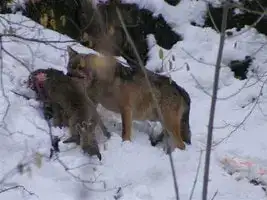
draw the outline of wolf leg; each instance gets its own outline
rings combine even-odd
[[[102,120],[100,117],[101,116],[98,116],[99,120],[98,118],[98,124],[103,133],[103,135],[109,139],[110,139],[111,135],[111,134],[107,129]]]
[[[80,125],[82,126],[77,129],[81,129],[78,131],[80,135],[80,143],[83,151],[89,155],[92,156],[97,156],[100,161],[102,158],[97,142],[95,138],[95,134],[94,133],[96,125],[96,122],[91,122],[93,123],[87,123]]]
[[[63,110],[60,106],[59,104],[53,103],[52,104],[52,108],[53,122],[53,126],[62,128],[64,126],[63,117]]]
[[[179,148],[179,149],[183,150],[185,149],[185,145],[182,138],[180,128],[180,120],[177,124],[173,125],[172,130],[172,132],[175,144],[175,147]]]
[[[183,141],[183,139],[181,133],[181,124],[182,118],[179,111],[175,110],[166,110],[163,112],[164,120],[164,124],[169,133],[172,134],[175,146],[175,147],[180,149],[183,150],[185,149],[185,145]]]
[[[123,141],[131,141],[132,118],[132,111],[130,107],[125,107],[121,109],[122,126],[122,137]]]
[[[69,126],[69,129],[70,137],[68,137],[65,141],[64,139],[63,143],[77,143],[75,144],[80,145],[80,135],[78,131],[81,131],[76,128],[79,128],[77,123],[71,118],[70,118],[68,122]]]

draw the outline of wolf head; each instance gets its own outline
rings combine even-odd
[[[72,49],[72,48],[68,47],[68,51],[69,59],[67,66],[68,73],[66,74],[69,76],[81,78],[89,80],[92,80],[93,78],[97,78],[97,79],[106,81],[110,79],[113,75],[115,73],[117,62],[115,58],[108,56],[102,56],[94,54],[85,54],[79,53]]]

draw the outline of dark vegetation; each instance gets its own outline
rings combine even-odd
[[[181,36],[173,31],[171,26],[166,22],[162,15],[154,17],[152,12],[146,9],[139,9],[136,4],[124,4],[113,1],[106,3],[102,3],[97,5],[103,23],[101,25],[99,18],[92,5],[79,0],[78,1],[66,0],[43,0],[39,2],[28,1],[23,10],[23,14],[37,22],[42,24],[48,28],[55,30],[76,40],[88,47],[96,50],[105,54],[109,54],[119,56],[123,56],[131,66],[138,66],[136,57],[134,54],[131,46],[127,40],[119,19],[116,13],[116,7],[118,7],[122,15],[127,28],[135,44],[143,62],[146,63],[148,58],[148,53],[147,34],[154,34],[158,45],[166,49],[170,49],[176,43],[182,40]],[[169,3],[174,5],[176,1],[168,1]]]
[[[245,25],[249,25],[248,26],[252,25],[259,19],[260,15],[256,13],[246,11],[246,10],[235,8],[231,8],[228,15],[227,22],[227,29],[237,28],[236,29],[236,31],[240,31]],[[242,0],[242,3],[240,3],[244,8],[250,10],[255,11],[261,13],[265,10],[262,10],[267,7],[267,1],[263,0],[254,1],[248,0]],[[213,19],[218,30],[220,31],[222,19],[222,7],[214,7],[214,6],[210,4],[209,7],[210,12]],[[266,24],[267,22],[267,18],[263,17],[255,26],[255,29],[260,33],[267,35],[267,28]],[[210,27],[216,30],[216,29],[209,14],[207,13],[204,27]]]
[[[238,32],[247,25],[248,26],[253,26],[258,32],[263,34],[267,36],[267,16],[261,18],[259,13],[263,13],[263,12],[267,7],[267,0],[250,1],[252,0],[243,0],[238,3],[246,9],[254,11],[256,12],[249,12],[243,9],[240,9],[235,7],[230,9],[228,14],[227,23],[227,27],[226,29],[230,29],[234,28]],[[221,31],[221,24],[222,20],[223,10],[222,6],[216,7],[209,3],[208,7],[210,14],[207,11],[205,23],[203,27],[211,27],[212,29]],[[229,66],[234,73],[235,77],[241,80],[247,79],[247,74],[249,67],[252,63],[252,59],[250,56],[246,56],[244,60],[234,60],[230,62]],[[230,37],[233,33],[232,32],[228,30],[226,34]],[[195,22],[191,22],[192,25],[199,26]],[[259,22],[256,25],[255,22]]]
[[[1,14],[4,13],[10,12],[10,10],[8,10],[7,5],[7,1],[6,0],[2,0],[0,4],[0,12]]]
[[[93,5],[85,4],[80,0],[75,1],[69,0],[43,0],[38,2],[28,1],[23,11],[23,15],[27,16],[35,21],[44,25],[48,28],[55,30],[61,33],[65,34],[78,41],[82,44],[105,54],[110,54],[118,56],[123,56],[132,67],[139,68],[136,57],[130,45],[122,28],[121,23],[116,13],[116,6],[120,9],[128,31],[134,42],[141,57],[142,61],[146,64],[149,50],[147,42],[147,34],[154,34],[157,44],[166,49],[171,49],[174,44],[183,39],[179,34],[174,32],[171,27],[165,20],[162,15],[154,16],[152,12],[146,9],[139,9],[136,4],[125,4],[119,3],[115,0],[111,0],[106,3],[97,4],[103,24],[99,23],[99,19],[97,16]],[[263,0],[253,1],[249,0],[245,0],[238,3],[246,9],[256,11],[254,12],[249,12],[246,10],[234,7],[230,9],[227,22],[227,35],[230,36],[234,33],[228,29],[234,28],[238,32],[246,25],[250,26],[253,25],[258,32],[267,35],[267,16],[261,18],[259,13],[263,13],[263,9],[267,7],[267,1]],[[200,25],[195,22],[191,22],[192,25],[197,26],[209,27],[220,31],[222,19],[222,6],[208,4],[209,13],[207,9],[204,25]],[[234,73],[236,78],[243,80],[247,78],[247,73],[253,61],[248,54],[243,60],[234,60],[229,63],[229,66]],[[179,4],[180,0],[163,0],[174,7]],[[7,0],[4,0],[1,9],[2,13],[10,12],[6,5]],[[259,22],[254,24],[257,20]]]

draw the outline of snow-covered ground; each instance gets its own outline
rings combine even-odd
[[[35,69],[52,67],[65,71],[68,58],[66,47],[71,44],[66,42],[46,43],[27,41],[12,37],[3,37],[1,88],[4,89],[0,100],[1,104],[0,109],[1,117],[5,120],[1,123],[0,140],[0,190],[18,183],[33,194],[20,188],[0,193],[0,199],[12,200],[25,199],[29,200],[38,199],[43,200],[54,199],[75,200],[80,198],[96,200],[108,200],[115,199],[120,196],[119,200],[170,200],[175,199],[172,175],[168,157],[164,152],[162,147],[152,147],[149,143],[146,124],[135,124],[132,143],[122,143],[120,135],[121,131],[121,124],[119,116],[99,107],[100,113],[112,134],[111,139],[100,144],[101,152],[103,158],[101,162],[94,158],[89,158],[81,153],[80,149],[74,145],[65,145],[60,142],[60,149],[59,160],[44,158],[39,168],[39,154],[49,156],[50,148],[50,142],[47,123],[42,117],[38,102],[33,99],[28,100],[11,92],[21,90],[26,91],[23,84],[29,73],[25,65],[31,70]],[[267,38],[259,33],[254,29],[243,28],[244,33],[227,39],[225,45],[220,76],[219,89],[214,129],[214,139],[211,160],[209,191],[209,199],[216,195],[215,200],[259,200],[267,198],[261,185],[255,186],[249,182],[257,180],[263,184],[267,182],[267,149],[266,96],[265,92],[267,52]],[[203,23],[203,13],[206,7],[204,1],[192,1],[184,0],[176,7],[172,7],[160,1],[140,0],[141,6],[163,14],[169,23],[175,24],[176,30],[184,36],[184,41],[179,42],[169,51],[164,51],[164,55],[175,56],[174,71],[170,72],[171,78],[188,91],[192,101],[190,120],[192,135],[192,145],[186,147],[185,151],[175,150],[172,154],[175,166],[181,200],[189,199],[200,160],[199,174],[196,184],[193,199],[197,200],[201,199],[203,173],[204,151],[207,135],[207,127],[216,57],[218,49],[219,35],[212,29],[191,26],[189,22],[192,18],[199,23]],[[66,41],[71,39],[45,28],[18,14],[16,15],[0,15],[0,32],[11,30],[23,37],[44,40]],[[241,81],[234,78],[233,74],[226,65],[233,59],[243,59],[247,54],[255,57],[252,66],[257,73],[249,73],[249,79]],[[161,62],[158,56],[159,46],[155,46],[150,52],[150,60],[146,67],[153,70],[161,67]],[[31,160],[38,163],[25,166],[23,175],[16,173],[16,167],[18,163],[32,163]],[[68,129],[52,128],[53,135],[66,136]],[[84,52],[90,51],[78,45],[74,48]],[[119,196],[114,196],[120,188]],[[124,2],[138,2],[133,0]]]

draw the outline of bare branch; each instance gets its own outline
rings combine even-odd
[[[252,107],[248,113],[244,118],[239,124],[235,126],[234,130],[233,130],[225,137],[214,144],[211,146],[215,147],[213,146],[218,146],[219,144],[223,142],[227,139],[231,137],[242,125],[244,125],[245,122],[253,112],[258,104],[259,102],[259,100],[265,85],[267,81],[267,79],[266,79],[261,87],[261,88],[257,97],[256,98],[254,103]]]
[[[0,37],[12,37],[23,40],[32,42],[45,43],[43,44],[54,43],[65,43],[78,42],[75,40],[62,40],[64,41],[56,40],[48,40],[38,39],[32,38],[28,38],[14,34],[4,34],[0,33]]]
[[[225,36],[225,31],[227,24],[227,18],[228,14],[229,4],[227,1],[224,6],[223,13],[223,19],[221,28],[220,41],[216,66],[214,78],[213,91],[212,101],[211,104],[209,120],[208,131],[207,141],[206,150],[205,164],[204,173],[203,187],[202,196],[202,200],[207,200],[208,188],[209,176],[210,160],[211,148],[212,144],[213,128],[215,112],[216,102],[218,87],[219,78],[220,72],[220,68],[223,51]]]
[[[202,149],[200,152],[199,160],[197,168],[197,172],[196,173],[195,178],[192,189],[191,190],[190,196],[189,199],[190,200],[194,199],[193,198],[193,196],[195,189],[198,178],[199,173],[201,164],[202,157],[203,151]]]
[[[22,94],[21,94],[13,90],[10,91],[18,96],[20,96],[26,99],[27,100],[29,100],[31,98],[26,95]]]
[[[11,191],[9,190],[21,189],[27,193],[28,194],[32,196],[33,195],[38,196],[36,194],[26,189],[24,186],[20,185],[15,185],[17,186],[13,186],[5,188],[1,190],[0,189],[0,194],[6,192]]]
[[[4,52],[18,62],[22,65],[30,72],[30,69],[29,68],[24,62],[17,58],[9,52],[3,47],[2,48],[3,53]]]
[[[218,193],[218,190],[216,190],[216,191],[212,197],[211,200],[214,200]]]

